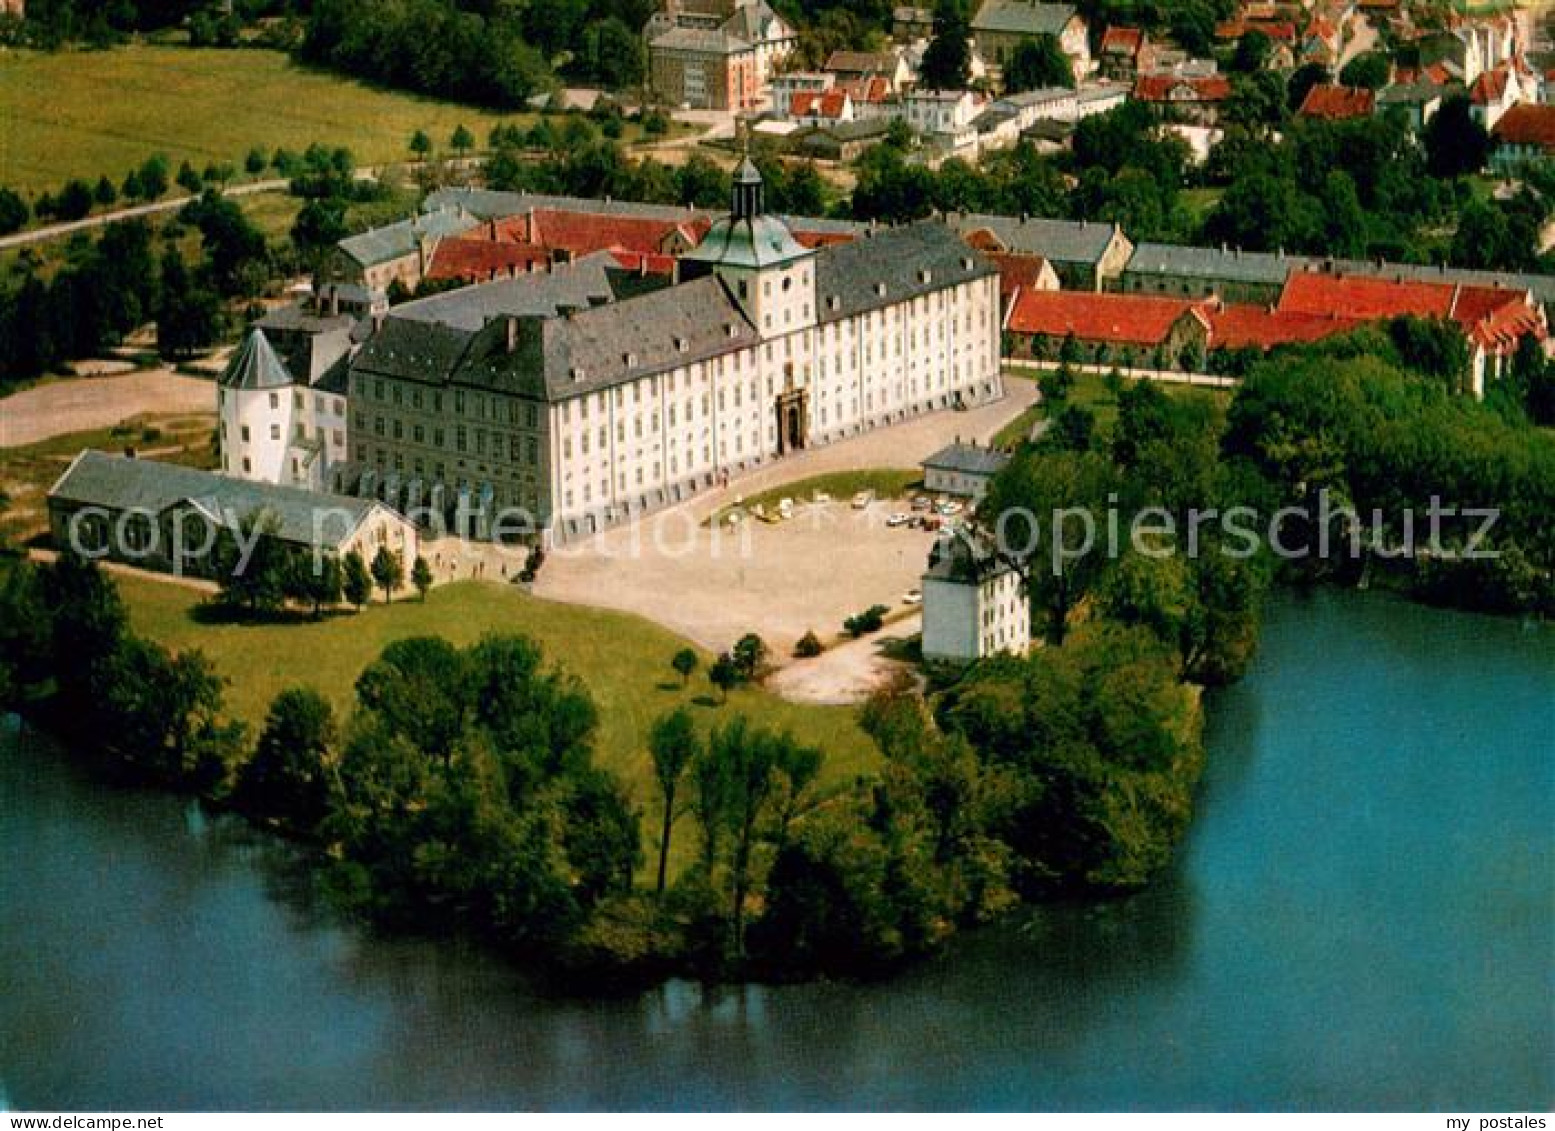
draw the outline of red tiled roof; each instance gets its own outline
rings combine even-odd
[[[1355,321],[1373,321],[1405,316],[1452,320],[1473,340],[1486,348],[1501,351],[1514,345],[1520,336],[1532,332],[1544,337],[1544,325],[1526,292],[1500,287],[1414,281],[1360,276],[1346,276],[1310,271],[1297,271],[1289,276],[1276,311],[1282,314],[1340,318]]]
[[[1264,350],[1287,344],[1308,343],[1353,329],[1359,322],[1355,319],[1330,315],[1284,312],[1274,308],[1250,304],[1228,304],[1206,310],[1210,325],[1210,347],[1230,349],[1254,348]]]
[[[891,83],[887,78],[880,76],[872,76],[864,78],[839,80],[834,89],[846,92],[855,104],[864,103],[882,103],[889,100],[891,93]]]
[[[796,241],[805,248],[813,249],[851,242],[856,238],[850,233],[842,231],[816,231],[806,230],[799,226],[792,226],[791,231]]]
[[[1042,334],[1052,338],[1063,338],[1072,333],[1077,339],[1150,347],[1161,345],[1175,324],[1186,315],[1203,316],[1194,303],[1183,300],[1139,295],[1066,291],[1042,291],[1022,289],[1016,296],[1005,327],[1015,333]]]
[[[999,269],[1001,297],[1007,299],[1018,289],[1030,290],[1037,287],[1048,267],[1047,258],[1037,255],[1027,255],[995,252],[988,255]]]
[[[1311,88],[1297,113],[1302,116],[1332,121],[1368,117],[1373,113],[1375,102],[1375,92],[1365,88],[1355,88],[1329,84],[1321,84]]]
[[[477,236],[444,238],[438,243],[426,273],[428,278],[434,280],[464,280],[472,282],[483,282],[536,270],[544,270],[550,261],[549,253],[543,248],[507,242],[497,242]]]
[[[564,250],[576,255],[618,248],[645,254],[661,254],[666,237],[678,231],[686,242],[693,246],[700,242],[711,223],[707,219],[699,217],[676,221],[636,216],[610,215],[547,209],[531,212],[527,242],[554,250]]]
[[[1547,151],[1555,152],[1555,105],[1539,104],[1520,104],[1510,108],[1501,116],[1492,130],[1495,140],[1505,144],[1538,146]]]
[[[1231,91],[1230,79],[1223,75],[1197,76],[1180,76],[1167,74],[1141,75],[1136,82],[1133,94],[1135,99],[1148,102],[1189,101],[1206,102],[1218,102],[1229,98]],[[1172,94],[1186,87],[1193,97],[1173,99]]]
[[[1296,25],[1288,20],[1273,20],[1271,21],[1261,21],[1249,24],[1247,29],[1260,31],[1273,41],[1287,43],[1294,43],[1297,33]]]
[[[1127,27],[1109,27],[1103,35],[1100,47],[1101,54],[1120,54],[1131,56],[1138,54],[1143,41],[1143,34],[1140,29]]]
[[[840,118],[844,112],[849,96],[845,90],[833,89],[825,91],[796,93],[790,103],[790,114],[794,117],[815,117],[833,119]]]
[[[1498,67],[1493,70],[1482,72],[1475,81],[1470,92],[1470,100],[1477,105],[1488,105],[1502,100],[1505,96],[1509,77],[1509,73],[1505,67]]]
[[[1451,311],[1454,287],[1446,284],[1406,281],[1371,277],[1338,275],[1319,271],[1294,271],[1288,278],[1277,307],[1280,312],[1326,316],[1340,312],[1353,319],[1374,320],[1406,315],[1431,318],[1446,318]]]

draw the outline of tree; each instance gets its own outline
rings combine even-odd
[[[1095,453],[1043,452],[1028,449],[1021,452],[995,476],[978,511],[978,520],[1007,560],[1020,572],[1033,606],[1045,616],[1047,641],[1056,646],[1064,644],[1071,612],[1089,595],[1106,570],[1106,555],[1096,541],[1110,501],[1118,486],[1116,471],[1110,461]]]
[[[276,536],[280,528],[279,518],[271,511],[255,510],[240,517],[236,535],[223,530],[216,548],[215,557],[220,600],[228,607],[244,610],[252,616],[273,615],[282,608],[290,590],[295,588],[297,571],[285,546]]]
[[[1286,86],[1288,108],[1293,111],[1299,109],[1313,87],[1328,82],[1330,77],[1328,69],[1322,63],[1307,63],[1296,69],[1292,74]]]
[[[1490,154],[1490,138],[1483,126],[1473,115],[1468,97],[1460,94],[1444,99],[1437,112],[1426,125],[1422,136],[1427,158],[1427,168],[1431,175],[1440,178],[1454,178],[1477,173],[1484,165]]]
[[[474,147],[475,141],[474,137],[464,124],[460,123],[455,128],[450,137],[450,147],[462,158]]]
[[[420,600],[424,603],[427,595],[434,583],[433,575],[429,564],[421,554],[416,556],[411,573],[411,580],[418,593]]]
[[[749,682],[756,678],[768,655],[768,648],[758,634],[748,633],[740,638],[734,646],[732,657],[743,681]]]
[[[310,550],[294,551],[287,596],[311,606],[315,619],[320,617],[325,606],[337,604],[341,600],[343,589],[343,571],[340,560],[333,554],[314,555]]]
[[[210,345],[218,334],[221,319],[219,301],[216,293],[192,277],[176,246],[170,245],[164,254],[161,266],[160,302],[156,313],[158,350],[164,358],[176,359],[189,356]]]
[[[269,156],[262,147],[254,147],[249,150],[245,158],[244,165],[245,172],[252,177],[258,177],[269,165]]]
[[[433,142],[425,130],[417,129],[412,136],[409,143],[409,148],[414,161],[424,161],[429,158],[433,150]]]
[[[192,195],[198,195],[203,187],[203,183],[199,175],[186,159],[181,163],[176,176],[176,183]]]
[[[1074,71],[1057,38],[1045,33],[1036,36],[1022,39],[1016,46],[1004,68],[1004,83],[1007,92],[1012,93],[1051,87],[1074,87]]]
[[[672,668],[681,676],[683,685],[688,685],[690,677],[698,666],[698,658],[696,652],[688,647],[681,649],[674,654],[671,661]]]
[[[316,259],[350,233],[346,223],[346,202],[337,198],[313,198],[306,201],[299,211],[290,233],[291,240],[300,253],[311,259]]]
[[[394,592],[404,584],[405,574],[403,560],[400,553],[385,546],[380,546],[373,558],[370,567],[371,576],[378,587],[383,590],[386,603],[392,602]]]
[[[354,607],[359,610],[367,603],[371,595],[372,579],[363,556],[359,550],[353,549],[347,553],[343,561],[342,590],[344,598]]]
[[[81,219],[90,212],[93,204],[93,194],[92,187],[80,179],[71,179],[62,188],[54,201],[54,215],[60,222],[70,222]]]
[[[925,51],[920,66],[920,87],[931,90],[961,90],[968,86],[970,75],[970,51],[966,16],[957,0],[939,0],[935,20],[935,34]]]
[[[708,756],[724,766],[728,784],[727,803],[723,815],[733,839],[733,855],[731,863],[731,940],[734,957],[743,959],[745,946],[744,924],[745,908],[751,881],[751,869],[759,819],[774,788],[779,740],[767,732],[750,728],[745,718],[741,716],[713,731],[708,744]]]
[[[708,673],[709,680],[720,692],[720,703],[726,703],[729,691],[740,683],[740,668],[728,652],[720,654],[709,668]]]
[[[670,848],[677,790],[687,766],[700,755],[701,744],[689,712],[681,708],[655,720],[650,732],[649,745],[655,779],[662,799],[662,817],[657,870],[656,891],[661,893],[665,890],[668,858]]]
[[[1370,51],[1356,56],[1347,63],[1340,72],[1339,79],[1343,85],[1376,91],[1387,85],[1391,74],[1391,64],[1387,55],[1377,51]]]
[[[1272,51],[1272,42],[1267,34],[1261,30],[1255,28],[1245,32],[1238,40],[1230,65],[1231,71],[1243,74],[1251,74],[1264,70]]]
[[[21,228],[27,221],[30,211],[26,202],[16,191],[0,186],[0,235],[11,233]]]
[[[276,818],[295,831],[307,835],[315,831],[329,811],[337,727],[329,701],[312,688],[296,687],[281,691],[271,704],[253,756],[240,770],[234,798],[240,807],[257,816]]]
[[[110,178],[105,175],[100,177],[93,193],[94,203],[102,207],[112,206],[118,199],[118,191]]]
[[[138,196],[149,201],[159,199],[167,193],[169,186],[169,163],[166,157],[159,153],[147,159],[138,170]]]

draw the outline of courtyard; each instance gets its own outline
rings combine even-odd
[[[908,638],[918,632],[916,611],[903,601],[907,591],[917,589],[935,535],[919,529],[886,526],[889,515],[908,509],[906,499],[877,499],[864,509],[855,509],[847,497],[818,503],[795,495],[793,517],[774,526],[749,518],[734,526],[708,523],[709,517],[741,499],[835,472],[871,468],[913,468],[929,454],[958,438],[986,442],[1037,400],[1035,383],[1012,377],[1003,400],[966,412],[944,411],[786,458],[731,481],[728,486],[627,525],[551,551],[534,586],[536,595],[550,600],[637,613],[712,651],[723,651],[748,631],[762,636],[780,669],[771,684],[780,694],[807,702],[853,702],[862,698],[897,666],[883,640]],[[522,568],[523,552],[447,541],[426,547],[442,578],[505,580]],[[842,621],[878,603],[894,614],[885,631],[857,643],[843,643]],[[807,662],[792,659],[795,642],[812,630],[828,647],[827,654]]]

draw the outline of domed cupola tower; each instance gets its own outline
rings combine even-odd
[[[781,218],[766,214],[763,179],[747,154],[733,176],[730,214],[716,222],[698,247],[681,258],[685,262],[703,265],[721,278],[749,320],[763,336],[775,336],[813,326],[816,317],[814,251],[801,245]]]

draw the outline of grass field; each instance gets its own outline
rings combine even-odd
[[[1107,387],[1105,375],[1084,371],[1076,373],[1068,402],[1086,408],[1094,414],[1098,431],[1108,434],[1117,421],[1117,401]],[[1047,407],[1039,401],[999,431],[993,442],[996,447],[1012,448],[1028,436],[1034,424],[1047,416]],[[1227,390],[1163,382],[1159,387],[1169,396],[1204,396],[1227,401],[1231,395]],[[1035,370],[1006,368],[1006,379],[1036,380]]]
[[[733,510],[752,510],[758,506],[771,510],[785,497],[798,501],[810,501],[818,493],[827,494],[835,500],[846,501],[861,491],[872,491],[880,500],[905,497],[912,487],[923,480],[919,469],[858,469],[824,474],[782,485],[744,498],[740,503],[721,508],[707,522],[718,521]]]
[[[699,651],[703,664],[685,689],[668,662],[686,641],[647,621],[631,615],[539,600],[509,585],[465,581],[432,590],[425,605],[413,599],[311,622],[276,625],[203,624],[194,614],[204,594],[184,586],[137,575],[124,575],[118,581],[137,629],[175,649],[199,647],[231,682],[227,695],[230,712],[257,727],[277,691],[304,682],[326,694],[342,712],[350,709],[357,674],[392,640],[415,635],[440,635],[463,646],[492,631],[524,633],[541,643],[550,662],[563,666],[586,682],[602,714],[596,752],[600,762],[620,774],[639,803],[647,805],[654,799],[645,740],[654,717],[681,704],[691,704],[696,718],[708,727],[742,713],[765,725],[789,730],[826,751],[822,782],[835,786],[873,768],[877,755],[850,708],[792,704],[758,688],[735,690],[721,707],[703,672],[710,657]]]
[[[482,144],[495,122],[530,120],[525,115],[502,115],[391,91],[296,66],[282,53],[265,50],[222,50],[136,44],[106,51],[57,53],[7,52],[0,67],[0,184],[30,191],[53,190],[72,176],[94,180],[105,172],[117,182],[154,152],[164,153],[175,165],[186,158],[198,168],[215,159],[240,163],[251,147],[300,149],[313,142],[348,146],[360,165],[407,160],[407,141],[419,127],[443,147],[457,124],[464,123]]]

